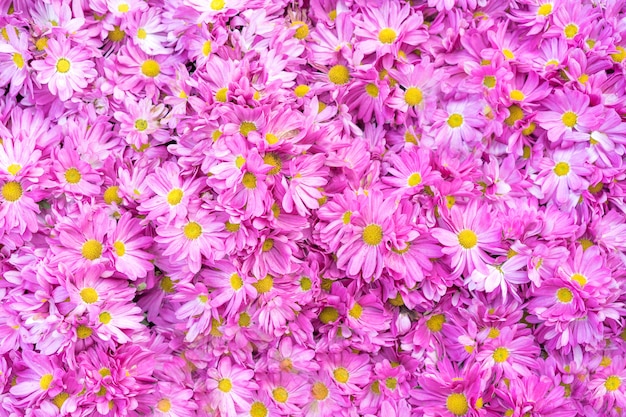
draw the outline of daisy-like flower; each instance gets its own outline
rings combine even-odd
[[[81,315],[86,311],[95,313],[99,313],[104,303],[127,302],[132,300],[135,294],[133,289],[129,287],[123,280],[104,278],[101,277],[104,268],[100,265],[96,265],[86,270],[79,270],[74,273],[68,274],[65,285],[71,302],[77,304],[72,313],[77,315]]]
[[[310,384],[309,401],[304,407],[304,416],[309,417],[320,417],[332,415],[349,406],[348,398],[344,397],[332,381],[332,379],[323,372],[322,374],[313,378]]]
[[[577,202],[582,190],[586,189],[589,184],[585,177],[591,173],[591,168],[586,164],[587,156],[587,152],[583,149],[576,147],[572,147],[567,149],[558,149],[554,151],[550,157],[543,158],[539,165],[541,169],[536,181],[540,186],[546,200],[554,200],[559,204],[571,207]]]
[[[292,159],[289,163],[290,178],[289,183],[283,176],[283,186],[287,189],[282,201],[283,207],[287,213],[293,212],[294,206],[301,217],[309,214],[309,209],[315,209],[319,208],[319,204],[318,200],[324,197],[318,189],[326,185],[328,169],[325,165],[325,154],[317,154],[313,156],[303,156]]]
[[[481,115],[484,105],[480,99],[476,98],[469,98],[459,102],[448,102],[445,110],[437,110],[433,116],[434,122],[431,133],[434,135],[435,141],[440,147],[449,148],[453,150],[458,151],[468,147],[471,149],[473,145],[480,141],[483,135],[479,129],[484,126],[485,120]]]
[[[389,53],[395,56],[403,44],[415,47],[428,39],[428,32],[422,27],[423,21],[421,13],[412,13],[409,4],[402,7],[396,2],[389,0],[384,0],[376,7],[365,7],[361,9],[362,14],[357,16],[355,20],[356,27],[355,35],[360,38],[358,45],[359,50],[366,55],[374,53],[379,57]]]
[[[217,308],[223,307],[226,315],[230,315],[234,312],[239,311],[241,306],[248,303],[251,298],[256,297],[257,293],[256,289],[249,281],[247,276],[240,271],[230,262],[225,260],[216,262],[211,269],[203,269],[200,273],[205,284],[212,290],[211,295],[211,305]]]
[[[124,111],[118,111],[114,113],[114,118],[120,122],[120,129],[119,134],[127,140],[125,141],[136,149],[140,149],[150,143],[150,139],[154,139],[152,144],[160,144],[166,142],[169,138],[169,133],[165,130],[161,124],[161,120],[164,116],[166,112],[164,104],[153,105],[152,98],[144,98],[137,103],[129,98],[124,103],[125,107]]]
[[[47,44],[47,53],[45,59],[32,61],[31,66],[38,72],[37,81],[43,84],[47,84],[51,93],[58,96],[61,100],[65,101],[71,98],[74,93],[79,93],[88,86],[89,81],[97,76],[95,68],[95,63],[91,60],[92,56],[88,50],[84,49],[77,45],[72,45],[71,41],[65,40],[50,39]]]
[[[222,259],[223,253],[224,223],[217,221],[216,215],[208,210],[201,209],[194,213],[190,213],[186,219],[179,219],[172,224],[159,226],[157,230],[156,242],[168,245],[162,254],[169,257],[176,262],[186,261],[191,272],[195,273],[199,272],[203,256],[210,261]]]
[[[138,220],[132,217],[131,212],[125,212],[119,219],[114,232],[109,235],[109,247],[112,248],[113,254],[114,264],[117,271],[125,275],[132,281],[146,276],[149,271],[153,270],[154,266],[151,262],[154,256],[146,251],[152,244],[152,238],[143,234],[143,229]]]
[[[50,356],[36,353],[31,350],[23,351],[19,362],[22,366],[17,368],[16,379],[16,384],[10,388],[10,393],[18,398],[19,403],[24,404],[33,404],[40,399],[48,397],[53,397],[62,391],[63,382],[62,379],[64,373],[60,366],[59,357],[54,355]]]
[[[127,31],[132,35],[133,42],[149,55],[166,54],[170,53],[171,49],[164,46],[168,40],[166,35],[167,29],[165,25],[160,22],[159,9],[155,8],[149,8],[145,13],[134,13],[129,15]]]
[[[367,282],[380,277],[384,263],[384,256],[387,250],[387,245],[393,226],[391,219],[394,209],[394,201],[389,198],[385,199],[380,191],[372,191],[369,197],[360,198],[358,213],[352,215],[350,221],[354,226],[351,232],[351,236],[347,237],[337,252],[337,267],[346,268],[346,272],[351,276],[362,276]]]
[[[154,172],[146,178],[145,183],[154,194],[152,197],[142,202],[138,209],[142,213],[146,213],[146,220],[157,220],[157,223],[165,222],[166,223],[172,222],[176,218],[181,218],[187,215],[189,209],[194,207],[199,201],[199,191],[203,185],[201,181],[197,180],[190,176],[183,179],[180,171],[180,167],[175,163],[170,161],[166,161],[159,167],[155,168]]]
[[[527,28],[528,35],[534,35],[543,31],[550,23],[552,14],[560,7],[561,1],[557,0],[535,0],[527,8],[511,9],[511,19],[516,22],[522,27]]]
[[[398,194],[405,194],[412,195],[422,190],[425,185],[431,185],[435,175],[431,171],[430,163],[431,157],[430,152],[426,149],[418,147],[413,147],[398,154],[390,153],[388,158],[389,164],[387,171],[390,175],[382,178],[383,182],[395,187]]]
[[[14,97],[21,90],[26,82],[27,91],[32,90],[32,82],[29,76],[29,67],[28,63],[32,56],[28,49],[28,35],[25,31],[17,33],[11,26],[7,26],[6,32],[9,42],[0,44],[0,79],[0,86],[10,85],[9,93]]]
[[[192,400],[193,392],[191,389],[183,389],[180,385],[169,382],[161,381],[157,383],[158,391],[154,396],[153,411],[155,417],[183,417],[191,415],[197,409],[197,404]]]
[[[106,341],[111,340],[120,344],[128,343],[143,332],[147,330],[145,326],[142,322],[144,319],[144,313],[140,307],[126,300],[126,301],[114,303],[108,303],[99,310],[93,313],[92,322],[96,323],[95,330],[89,330],[95,332],[99,338]]]
[[[413,117],[424,118],[423,112],[427,113],[434,110],[436,103],[436,93],[443,77],[443,73],[435,70],[435,65],[425,58],[416,66],[407,66],[403,69],[389,71],[389,76],[402,88],[396,88],[394,93],[389,97],[387,102],[390,108],[394,109],[399,112],[406,113]]]
[[[252,390],[258,389],[257,383],[253,381],[254,373],[253,371],[232,363],[232,360],[227,356],[223,356],[216,368],[207,370],[208,378],[206,382],[206,386],[210,391],[210,403],[213,408],[217,410],[223,415],[227,417],[236,417],[250,410],[253,395]]]
[[[492,222],[492,217],[487,206],[480,206],[478,202],[475,200],[463,209],[456,205],[450,210],[450,219],[442,219],[443,224],[447,226],[446,228],[436,228],[432,230],[432,234],[444,247],[441,251],[451,257],[452,272],[454,276],[470,273],[476,269],[486,272],[486,264],[491,264],[492,260],[485,251],[501,252],[501,231],[499,226]]]
[[[262,388],[273,401],[277,408],[285,414],[292,414],[300,412],[302,405],[306,403],[310,388],[305,378],[290,375],[283,373],[278,374],[270,374],[266,378],[262,378],[260,382]]]
[[[36,185],[27,180],[20,180],[11,179],[8,181],[0,181],[0,227],[3,232],[13,230],[25,235],[27,231],[34,234],[39,228],[37,220],[37,214],[41,211],[35,200],[40,193],[36,192]]]
[[[319,358],[324,365],[323,368],[333,380],[342,393],[349,395],[354,395],[364,388],[371,378],[371,368],[369,356],[352,354],[345,352]]]
[[[603,369],[601,369],[594,373],[589,382],[589,388],[592,403],[597,410],[609,410],[615,407],[624,407],[626,404],[626,359],[622,356],[615,355],[611,359],[610,365]]]
[[[53,163],[54,175],[62,191],[74,196],[95,196],[100,194],[100,186],[102,183],[101,175],[89,164],[81,159],[75,150],[66,147],[58,151],[57,158]]]
[[[511,83],[508,84],[506,94],[502,94],[501,99],[506,106],[516,105],[523,109],[530,109],[537,106],[545,98],[550,94],[551,90],[549,84],[542,82],[534,71],[527,74],[518,74]]]
[[[561,417],[571,416],[575,412],[567,400],[567,395],[563,386],[554,386],[552,382],[544,376],[532,374],[522,378],[515,378],[511,379],[509,384],[502,385],[496,390],[496,394],[505,411],[504,415],[518,415],[523,416],[522,412],[531,415],[535,415]]]
[[[521,269],[527,264],[527,260],[523,257],[514,256],[501,264],[487,265],[487,272],[482,272],[477,269],[472,272],[470,276],[466,278],[465,282],[470,290],[476,289],[490,293],[499,288],[501,292],[503,301],[505,301],[509,292],[516,300],[521,301],[520,297],[515,290],[516,286],[522,284],[529,282],[528,273]]]
[[[185,284],[179,283],[175,294],[173,295],[172,299],[183,303],[176,311],[176,318],[179,320],[186,320],[186,329],[185,342],[191,342],[195,341],[197,337],[211,327],[214,318],[217,317],[217,311],[209,302],[209,292],[206,286],[202,283],[190,284]]]
[[[589,134],[595,125],[599,115],[597,107],[593,108],[589,107],[590,99],[588,95],[575,91],[569,91],[557,90],[542,103],[547,109],[538,113],[535,119],[542,128],[546,130],[550,141],[555,143],[566,142],[585,142],[589,140]]]
[[[482,347],[476,358],[477,362],[481,364],[482,368],[492,370],[497,381],[502,377],[513,379],[519,376],[526,377],[531,376],[531,371],[537,367],[536,359],[539,355],[540,351],[537,345],[533,342],[533,338],[529,336],[521,336],[517,334],[514,329],[506,327],[500,332],[499,336],[489,343]]]

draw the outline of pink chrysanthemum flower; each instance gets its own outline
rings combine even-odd
[[[151,98],[144,98],[137,103],[130,99],[126,99],[124,111],[118,111],[114,113],[114,118],[120,122],[120,127],[119,134],[126,139],[126,142],[138,149],[150,144],[155,145],[165,143],[169,138],[169,134],[160,123],[166,112],[164,104],[154,105]]]
[[[591,173],[591,169],[587,163],[587,152],[583,149],[576,147],[565,149],[558,149],[554,151],[550,157],[543,158],[539,165],[542,170],[539,174],[536,181],[540,186],[546,200],[553,200],[561,205],[565,205],[571,208],[577,201],[582,191],[589,185],[585,176]]]
[[[371,380],[371,367],[368,355],[357,355],[346,352],[342,353],[320,358],[320,361],[324,364],[323,369],[334,382],[341,392],[347,395],[353,395],[361,390]]]
[[[361,198],[357,212],[352,215],[350,221],[354,226],[351,235],[347,237],[337,252],[337,267],[346,268],[346,272],[351,276],[362,276],[367,282],[380,277],[384,264],[384,256],[387,251],[387,245],[393,226],[391,219],[394,209],[394,201],[389,198],[385,199],[380,191],[372,191],[370,196]]]
[[[60,366],[59,357],[39,354],[29,350],[22,352],[21,360],[19,362],[22,366],[18,368],[16,375],[16,384],[10,388],[10,393],[18,398],[18,404],[28,406],[32,404],[36,404],[39,400],[48,397],[53,397],[62,391],[64,373]]]
[[[217,308],[223,307],[225,315],[229,315],[239,310],[242,305],[247,305],[250,299],[257,295],[257,291],[249,281],[246,275],[241,272],[229,261],[218,261],[209,269],[202,269],[201,274],[204,283],[212,290],[211,295],[211,305]]]
[[[321,154],[317,154],[313,156],[304,156],[292,159],[289,164],[289,171],[291,179],[288,182],[283,176],[283,186],[287,189],[282,201],[283,207],[287,213],[293,212],[294,206],[301,217],[309,214],[309,209],[315,209],[319,208],[319,204],[318,200],[323,196],[319,190],[322,186],[326,185],[328,169],[325,165],[325,155]]]
[[[121,216],[113,233],[109,235],[109,246],[112,250],[113,254],[114,264],[117,271],[123,274],[133,281],[139,278],[145,277],[149,271],[153,270],[154,266],[151,262],[154,256],[146,251],[151,245],[154,240],[149,236],[143,235],[143,230],[138,219],[133,218],[131,212],[126,212]]]
[[[28,48],[28,36],[26,32],[21,32],[17,33],[12,26],[5,27],[8,42],[0,44],[0,75],[0,86],[4,87],[10,84],[9,93],[13,96],[17,95],[26,83],[26,91],[32,90],[32,81],[29,75],[29,67],[28,62],[33,57]]]
[[[57,158],[53,165],[54,172],[53,173],[62,191],[71,195],[78,196],[95,196],[100,194],[100,186],[102,182],[100,174],[90,165],[81,159],[75,150],[66,148],[58,150]]]
[[[304,416],[309,417],[319,417],[332,415],[349,406],[349,400],[342,394],[329,377],[324,373],[312,379],[310,384],[309,401],[304,407]]]
[[[11,178],[9,181],[0,181],[0,227],[4,233],[14,230],[26,236],[26,233],[35,233],[39,228],[37,220],[37,215],[41,210],[35,201],[41,193],[36,191],[36,185],[27,180],[18,181]]]
[[[232,360],[227,356],[220,359],[219,363],[215,369],[208,369],[207,374],[206,386],[210,391],[210,403],[213,408],[217,410],[223,415],[227,417],[236,417],[249,410],[253,395],[252,390],[258,389],[258,385],[253,381],[254,373],[253,371],[232,363]]]
[[[50,39],[47,44],[47,54],[44,60],[36,60],[31,63],[32,67],[38,72],[37,77],[37,81],[43,84],[47,84],[51,93],[58,96],[61,100],[65,101],[71,98],[74,93],[78,93],[87,87],[89,81],[97,76],[94,62],[91,60],[92,56],[89,51],[73,44],[68,40],[61,41],[56,39]]]
[[[510,379],[516,378],[520,376],[527,377],[531,375],[533,370],[536,369],[536,359],[540,352],[538,347],[530,336],[521,336],[510,328],[503,328],[498,337],[491,342],[482,347],[476,357],[477,362],[481,364],[481,367],[492,371],[497,381],[502,377]]]
[[[134,291],[122,280],[106,278],[101,277],[104,268],[98,265],[85,270],[79,270],[75,273],[70,274],[65,285],[70,301],[76,305],[72,312],[77,315],[81,315],[86,312],[100,313],[103,304],[128,301],[134,297]]]
[[[469,273],[476,269],[486,271],[486,264],[491,264],[492,260],[485,251],[501,252],[501,229],[491,221],[492,217],[487,206],[480,206],[475,200],[463,209],[457,205],[453,206],[450,212],[450,219],[442,219],[443,224],[447,224],[447,228],[436,228],[432,230],[432,235],[444,245],[443,253],[450,256],[451,265],[453,269],[452,273],[456,276]]]
[[[127,343],[140,335],[147,330],[142,321],[144,321],[144,313],[140,307],[132,303],[128,300],[116,303],[108,303],[98,312],[94,313],[93,322],[97,324],[94,331],[99,339],[106,341],[111,340],[119,344]]]
[[[424,186],[432,184],[436,174],[432,173],[430,165],[431,156],[429,151],[425,149],[417,147],[413,147],[398,154],[390,153],[388,158],[389,164],[387,172],[392,175],[383,177],[382,181],[387,184],[394,186],[399,194],[414,194],[422,190]]]
[[[223,248],[224,224],[218,221],[214,213],[201,209],[184,219],[180,219],[172,224],[159,226],[157,230],[156,242],[167,245],[166,249],[162,252],[163,256],[168,256],[174,261],[178,262],[186,260],[191,272],[196,273],[200,270],[203,255],[209,261],[218,260],[223,257]]]
[[[558,143],[562,141],[585,142],[589,140],[589,134],[596,123],[598,116],[597,107],[593,108],[589,107],[590,99],[588,95],[575,91],[557,90],[542,103],[547,109],[537,114],[535,119],[542,128],[546,130],[550,141]]]

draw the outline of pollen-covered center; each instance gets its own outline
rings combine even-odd
[[[147,120],[143,119],[137,119],[134,124],[135,129],[140,132],[141,132],[145,131],[148,127],[148,123]]]
[[[346,383],[349,379],[350,375],[346,368],[342,367],[338,367],[340,368],[336,368],[333,372],[333,376],[335,380],[341,383]]]
[[[118,240],[113,243],[113,247],[115,252],[118,257],[124,256],[126,252],[126,248],[124,243]]]
[[[242,179],[242,183],[246,188],[251,189],[255,189],[257,186],[257,179],[255,175],[249,172],[246,172],[243,177]]]
[[[610,392],[615,391],[621,386],[621,380],[618,376],[614,375],[610,375],[606,380],[604,384],[606,390]]]
[[[261,402],[259,401],[255,401],[251,406],[250,412],[250,416],[253,417],[266,417],[268,414],[268,410],[266,406]]]
[[[264,163],[273,167],[267,174],[272,176],[277,174],[281,171],[282,167],[282,161],[279,156],[275,153],[271,152],[266,154],[263,158]]]
[[[98,241],[94,239],[90,239],[85,242],[82,247],[81,253],[84,258],[89,260],[93,260],[97,259],[101,257],[103,248],[102,244]]]
[[[355,302],[354,306],[348,311],[348,314],[352,317],[358,320],[359,319],[361,318],[363,312],[363,308],[360,304]]]
[[[373,98],[377,98],[379,95],[379,89],[376,84],[372,83],[369,83],[365,85],[365,90],[368,95]]]
[[[62,74],[69,72],[69,71],[71,67],[70,61],[65,58],[60,58],[59,60],[58,58],[56,65],[56,69],[58,73],[64,73]]]
[[[273,287],[273,283],[274,281],[272,276],[268,274],[264,277],[264,278],[260,280],[253,284],[252,284],[255,288],[259,294],[261,294],[268,293]]]
[[[555,166],[553,170],[554,172],[557,176],[563,176],[567,175],[570,171],[570,167],[568,163],[564,162],[560,162],[555,165]]]
[[[39,385],[42,390],[48,390],[53,380],[53,375],[51,374],[44,374],[40,379]]]
[[[329,70],[328,75],[329,80],[334,84],[338,85],[342,85],[348,83],[350,76],[349,71],[347,67],[342,65],[335,65]]]
[[[23,194],[23,189],[20,183],[15,181],[10,181],[3,185],[1,191],[2,195],[5,200],[10,202],[14,202],[20,199]]]
[[[240,125],[239,131],[243,136],[247,137],[250,132],[258,130],[257,129],[256,124],[250,121],[243,121]]]
[[[587,282],[587,278],[583,275],[578,273],[576,273],[571,276],[572,281],[574,281],[578,283],[581,287],[584,287],[588,281]]]
[[[230,278],[230,282],[231,288],[235,290],[236,291],[243,287],[243,281],[239,274],[235,273],[233,274],[232,274]]]
[[[316,400],[321,401],[327,398],[329,393],[328,389],[323,383],[318,381],[318,382],[314,383],[312,387],[311,392],[312,395]]]
[[[22,169],[22,166],[14,163],[14,164],[9,165],[7,168],[7,172],[14,176],[16,176],[18,172]]]
[[[524,115],[523,110],[517,105],[513,104],[508,108],[509,112],[509,116],[504,120],[507,125],[509,126],[513,126],[515,122],[523,119]]]
[[[93,332],[93,330],[89,327],[87,326],[81,325],[77,328],[76,333],[78,338],[81,339],[85,339],[91,336]]]
[[[550,3],[545,3],[539,7],[537,11],[537,15],[542,16],[547,16],[551,14],[553,9],[553,5]]]
[[[575,126],[577,122],[578,118],[577,114],[571,111],[566,111],[562,116],[562,123],[567,127],[571,128]]]
[[[157,404],[157,409],[165,413],[170,411],[171,407],[171,403],[169,399],[164,398],[164,399],[159,400]]]
[[[566,37],[566,38],[571,39],[575,37],[578,33],[579,31],[579,27],[575,24],[571,23],[567,25],[566,25],[564,29],[564,33]]]
[[[219,380],[218,385],[218,389],[226,393],[230,392],[232,388],[232,384],[231,380],[227,378],[222,378],[224,379]]]
[[[309,32],[309,28],[307,24],[305,22],[301,21],[294,21],[291,26],[294,27],[298,26],[297,27],[294,37],[299,40],[303,40],[304,39],[308,36]]]
[[[507,360],[509,356],[509,352],[507,348],[503,347],[498,347],[494,352],[492,356],[495,362],[497,363],[501,363]]]
[[[558,300],[559,301],[563,303],[569,303],[571,302],[573,298],[573,294],[571,290],[567,288],[561,288],[557,291],[556,296]]]
[[[173,205],[171,206],[177,205],[180,203],[183,197],[183,193],[182,189],[178,188],[175,188],[169,192],[167,196],[167,200],[168,204]]]
[[[147,59],[149,60],[144,61],[141,66],[141,72],[147,77],[153,78],[159,75],[160,73],[160,67],[159,63],[155,60],[151,59]]]
[[[202,229],[201,225],[196,222],[188,222],[184,227],[183,232],[186,238],[192,240],[199,238],[202,233]]]
[[[478,238],[476,233],[469,229],[465,229],[460,231],[458,235],[458,240],[460,245],[465,249],[470,249],[474,248],[477,244]]]
[[[263,242],[262,249],[263,252],[267,252],[271,250],[274,246],[274,239],[268,238]]]
[[[421,104],[421,103],[423,99],[423,95],[422,91],[418,88],[414,87],[410,87],[405,91],[404,98],[406,103],[410,106],[415,106]]]
[[[88,287],[81,289],[80,294],[81,298],[84,302],[88,304],[92,304],[98,301],[99,297],[97,292],[94,288]]]
[[[376,224],[371,224],[367,226],[363,229],[362,237],[363,241],[368,245],[372,246],[376,246],[380,244],[382,240],[383,236],[383,232],[382,227]]]
[[[68,183],[73,184],[80,182],[82,177],[78,169],[74,168],[69,168],[65,173],[65,178]]]
[[[493,76],[489,75],[483,78],[483,85],[488,88],[494,88],[496,84],[497,79]]]
[[[342,219],[342,223],[345,225],[349,224],[351,220],[352,213],[351,211],[347,211],[343,214]]]
[[[109,186],[105,191],[103,195],[103,198],[106,204],[111,204],[114,202],[119,205],[121,204],[123,200],[122,199],[119,195],[119,186]]]
[[[110,323],[112,319],[112,317],[110,313],[106,311],[104,311],[99,314],[98,318],[101,323],[106,325]]]
[[[284,403],[288,400],[289,394],[288,396],[288,391],[283,387],[276,387],[272,392],[273,399],[280,403]]]
[[[322,323],[327,324],[331,322],[333,322],[337,320],[339,315],[337,310],[333,307],[327,307],[323,308],[319,315],[319,318]]]
[[[448,396],[446,400],[446,407],[450,412],[456,416],[462,416],[466,415],[469,410],[469,405],[467,400],[464,394],[460,393],[453,393]]]
[[[442,314],[437,314],[432,316],[426,321],[426,325],[428,329],[432,332],[437,332],[441,331],[445,322],[445,316]]]
[[[525,99],[525,95],[522,91],[515,89],[510,92],[510,96],[511,100],[518,101],[522,101]]]
[[[393,29],[389,28],[384,28],[379,31],[378,37],[379,41],[384,44],[390,44],[394,42],[396,40],[397,36],[396,32]]]
[[[457,113],[456,113],[449,115],[447,122],[449,126],[453,128],[457,128],[461,126],[462,125],[464,120],[462,115]]]

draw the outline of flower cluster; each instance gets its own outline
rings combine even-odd
[[[619,0],[14,0],[0,2],[0,279],[0,417],[111,416],[497,417],[621,417],[626,408],[626,3]]]

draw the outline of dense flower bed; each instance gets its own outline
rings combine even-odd
[[[347,416],[411,416],[615,417],[626,415],[626,167],[623,161],[626,139],[626,5],[623,1],[541,0],[296,0],[0,0],[0,239],[0,416]]]

